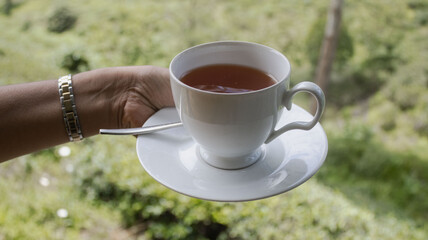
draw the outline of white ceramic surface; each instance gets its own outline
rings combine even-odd
[[[175,103],[182,122],[189,133],[201,147],[201,156],[211,165],[226,169],[238,169],[252,164],[263,152],[260,147],[265,143],[269,142],[283,133],[292,129],[301,129],[310,130],[318,121],[324,108],[324,95],[319,87],[311,82],[302,82],[289,90],[289,83],[291,67],[289,62],[283,54],[269,47],[254,43],[234,41],[223,41],[204,44],[190,48],[180,53],[171,61],[170,68],[171,87]],[[234,64],[247,66],[258,69],[271,75],[277,80],[276,84],[260,90],[242,93],[214,93],[197,89],[182,83],[180,79],[187,72],[198,67],[212,64]],[[318,99],[318,110],[315,116],[305,120],[300,119],[286,126],[277,123],[284,107],[290,108],[292,103],[292,96],[300,91],[310,92]],[[276,126],[279,131],[273,131]]]
[[[155,180],[174,191],[197,198],[216,201],[249,201],[273,196],[293,189],[306,181],[317,172],[324,162],[328,148],[327,138],[323,129],[319,123],[309,131],[297,130],[289,131],[269,143],[262,146],[263,154],[260,160],[248,167],[236,170],[226,170],[213,167],[208,164],[197,156],[197,145],[185,129],[181,127],[151,134],[138,136],[136,147],[139,159],[143,167]],[[159,111],[148,120],[144,126],[173,122],[179,120],[176,108],[167,108]],[[282,125],[297,120],[307,120],[313,117],[297,105],[293,105],[290,112],[282,114],[278,124]]]

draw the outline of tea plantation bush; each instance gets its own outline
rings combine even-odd
[[[86,57],[81,54],[74,52],[70,52],[64,56],[62,61],[60,65],[63,68],[67,70],[71,73],[75,73],[89,70],[90,69],[88,59],[87,61]]]
[[[370,199],[377,199],[377,203],[373,202],[369,204],[375,212],[392,211],[395,209],[399,209],[400,214],[405,214],[410,217],[426,221],[428,209],[428,191],[424,190],[428,181],[428,168],[426,164],[426,160],[410,152],[404,152],[392,151],[385,148],[374,135],[374,132],[366,126],[350,124],[339,134],[330,134],[328,160],[318,175],[318,179],[327,184],[338,188],[351,198],[360,199],[363,201]]]
[[[72,159],[58,155],[58,148],[52,148],[24,156],[9,162],[2,163],[0,167],[0,239],[7,240],[23,239],[28,240],[51,239],[107,239],[120,230],[118,224],[118,214],[112,214],[112,211],[105,206],[96,206],[90,201],[83,201],[79,196],[79,189],[72,188]],[[65,211],[60,217],[58,210]]]
[[[61,7],[56,9],[55,10],[48,20],[48,30],[52,32],[59,33],[61,33],[70,29],[73,27],[77,20],[77,17],[69,8],[65,7]]]
[[[393,155],[371,147],[373,143],[372,135],[368,129],[358,127],[349,129],[343,133],[332,137],[329,157],[319,176],[290,192],[268,199],[242,203],[220,203],[195,199],[174,192],[158,183],[145,173],[134,153],[134,139],[130,138],[117,145],[117,138],[100,137],[83,148],[75,157],[78,162],[75,175],[75,184],[81,191],[83,197],[91,200],[96,204],[105,204],[120,212],[124,226],[139,226],[141,234],[150,239],[328,239],[332,238],[349,239],[369,238],[374,239],[423,239],[426,233],[423,226],[410,220],[402,220],[395,217],[404,214],[410,214],[425,219],[424,215],[416,213],[416,209],[427,209],[428,204],[422,201],[427,195],[416,196],[420,189],[408,190],[408,181],[422,185],[426,179],[422,169],[412,169],[411,164],[401,161],[398,157],[388,160]],[[377,200],[372,204],[381,206],[383,198],[392,193],[394,199],[404,192],[405,196],[393,203],[400,206],[405,203],[415,204],[415,208],[409,208],[408,212],[393,212],[388,214],[384,212],[367,210],[347,194],[355,190],[359,195],[355,199],[362,199],[367,194]],[[398,180],[393,179],[398,168],[407,168],[406,173],[400,175]],[[322,181],[331,186],[343,192],[333,190],[322,185]],[[379,175],[383,185],[376,185],[377,180]],[[364,184],[351,185],[358,180]],[[335,184],[341,181],[345,184]],[[381,186],[387,186],[384,191]]]

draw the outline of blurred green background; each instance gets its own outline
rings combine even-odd
[[[18,158],[0,165],[0,240],[7,239],[428,239],[428,0],[346,0],[344,4],[340,39],[327,96],[327,107],[322,123],[329,137],[329,152],[326,162],[319,172],[306,183],[290,192],[268,199],[242,203],[219,203],[200,200],[184,196],[167,189],[147,175],[139,163],[135,151],[135,138],[98,136],[76,144],[67,144]],[[149,64],[167,67],[172,57],[187,47],[216,40],[240,40],[256,42],[276,48],[289,58],[293,67],[292,84],[313,80],[330,0],[268,0],[262,1],[240,0],[173,1],[161,0],[69,0],[0,0],[0,85],[20,83],[56,78],[67,73],[112,66]],[[307,108],[311,99],[303,94],[297,97],[296,103]]]

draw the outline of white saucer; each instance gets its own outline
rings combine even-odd
[[[196,144],[183,127],[175,128],[152,134],[138,136],[137,143],[137,154],[142,165],[153,178],[165,186],[177,192],[193,197],[207,200],[220,201],[246,201],[260,199],[286,192],[302,184],[315,174],[322,165],[327,155],[328,145],[326,134],[319,123],[314,128],[308,131],[298,130],[292,130],[283,134],[265,147],[266,156],[249,167],[237,170],[225,170],[212,167],[196,156]],[[175,108],[166,108],[158,112],[147,121],[144,126],[180,121]],[[289,122],[294,121],[311,120],[312,116],[297,105],[293,105],[292,109],[289,113],[285,108],[282,117],[277,126],[279,127]]]

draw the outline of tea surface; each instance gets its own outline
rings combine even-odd
[[[194,69],[185,74],[181,79],[182,82],[190,86],[201,90],[222,93],[240,93],[258,90],[274,85],[276,82],[271,76],[264,72],[254,68],[239,65],[223,64],[219,64],[215,65],[208,65]]]

